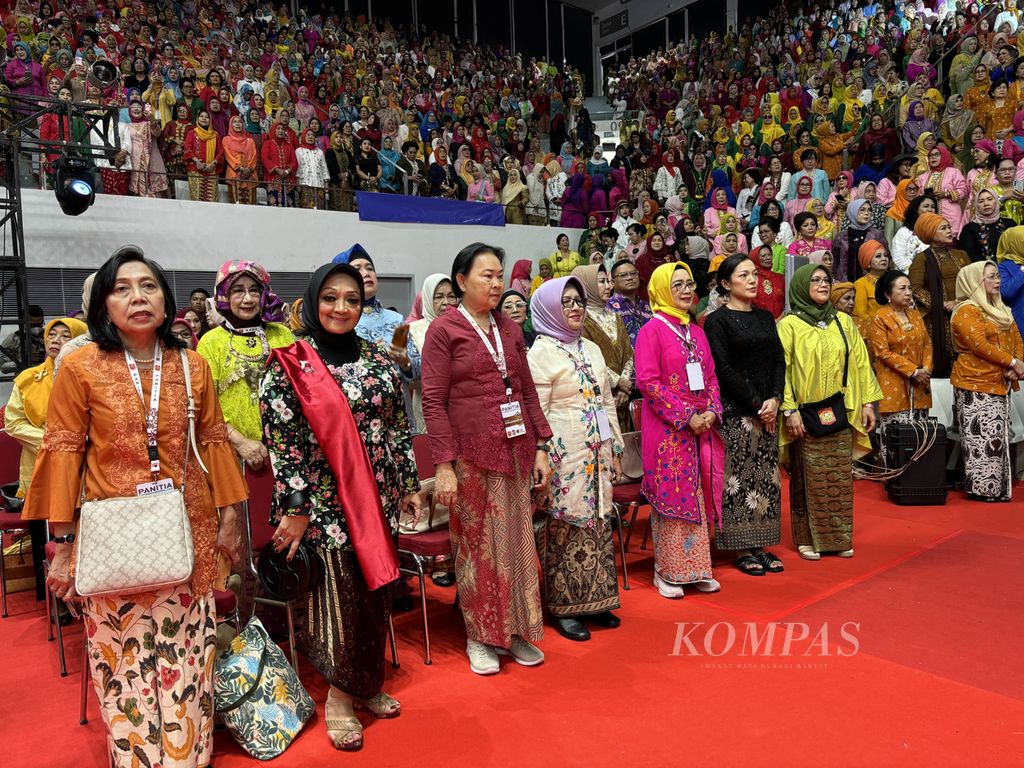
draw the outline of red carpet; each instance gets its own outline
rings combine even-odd
[[[622,591],[621,629],[596,631],[590,643],[571,643],[550,630],[542,644],[547,663],[532,670],[504,661],[501,675],[481,679],[467,669],[461,618],[451,608],[454,591],[430,588],[434,665],[422,664],[422,628],[416,612],[396,618],[401,668],[392,672],[385,688],[403,702],[404,713],[398,720],[373,722],[364,713],[365,748],[358,754],[335,755],[323,733],[322,706],[327,689],[308,666],[300,672],[322,710],[275,766],[341,765],[592,766],[674,765],[867,766],[1024,766],[1024,672],[1019,645],[1024,634],[1024,583],[1019,546],[1024,546],[1020,501],[1002,505],[973,504],[953,493],[946,508],[899,507],[889,504],[879,486],[857,483],[855,558],[803,562],[787,544],[776,549],[785,561],[786,573],[752,579],[721,562],[715,572],[723,591],[667,602],[651,586],[652,553],[638,551],[644,520],[634,536],[630,564],[632,591]],[[65,636],[71,675],[60,679],[55,645],[45,643],[45,614],[26,592],[11,597],[9,618],[0,621],[0,717],[5,767],[105,767],[102,728],[95,701],[90,698],[89,725],[77,725],[81,629],[74,626]],[[256,766],[224,733],[217,733],[215,767]],[[773,655],[742,655],[748,621],[760,638],[774,621]],[[839,629],[855,622],[856,654]],[[690,655],[682,633],[702,655]],[[728,632],[736,632],[736,643],[727,651]],[[781,655],[789,631],[790,655]],[[704,630],[714,625],[707,647]],[[787,518],[782,539],[789,541]]]

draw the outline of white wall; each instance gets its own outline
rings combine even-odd
[[[506,275],[516,259],[537,260],[555,251],[555,235],[566,230],[575,246],[581,230],[509,225],[505,227],[449,226],[360,222],[357,214],[98,195],[95,204],[81,216],[71,217],[62,214],[52,192],[25,189],[23,206],[27,266],[32,267],[64,267],[97,268],[119,245],[135,243],[168,270],[215,270],[225,259],[250,258],[262,263],[269,271],[312,271],[357,241],[372,255],[379,274],[411,277],[416,291],[428,275],[435,272],[449,273],[454,256],[467,244],[480,241],[506,249]],[[402,197],[394,196],[394,205],[402,205]]]

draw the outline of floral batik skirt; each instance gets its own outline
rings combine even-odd
[[[608,520],[594,520],[592,525],[574,525],[546,515],[536,534],[537,548],[541,564],[544,600],[552,616],[576,616],[597,614],[619,608],[618,584],[611,525]]]
[[[712,564],[710,552],[710,540],[707,521],[702,509],[700,523],[667,517],[653,510],[650,515],[651,530],[655,554],[655,570],[659,577],[670,584],[683,585],[712,579]]]
[[[721,434],[725,447],[725,457],[722,508],[722,528],[715,533],[716,548],[724,550],[738,550],[778,545],[781,537],[781,493],[778,436],[767,432],[758,418],[742,416],[727,416],[723,421]]]
[[[480,468],[461,458],[455,465],[458,488],[457,502],[450,514],[450,526],[460,604],[469,639],[501,648],[510,648],[513,635],[535,641],[543,638],[543,624],[538,575],[538,562],[531,520],[530,478],[526,472],[511,477]]]
[[[212,592],[197,599],[186,584],[164,590],[121,597],[90,598],[85,601],[85,623],[92,680],[108,732],[113,765],[117,768],[135,768],[143,764],[165,768],[197,768],[211,763],[213,726],[212,686],[216,646],[215,604]]]

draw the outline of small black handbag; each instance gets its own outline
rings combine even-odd
[[[824,437],[839,433],[850,427],[846,413],[845,399],[843,393],[848,383],[849,345],[838,316],[835,319],[844,344],[845,351],[844,368],[842,382],[842,389],[822,400],[810,403],[805,403],[799,406],[798,411],[801,416],[806,433],[813,437]]]
[[[263,547],[257,562],[257,574],[262,588],[271,598],[286,602],[299,598],[320,584],[324,574],[324,563],[316,549],[304,541],[300,542],[293,560],[287,561],[288,546],[280,552],[275,551],[274,542],[270,541]]]

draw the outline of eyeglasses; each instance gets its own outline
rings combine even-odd
[[[561,306],[566,309],[571,308],[575,306],[581,307],[581,308],[585,306],[585,300],[581,298],[573,297],[569,297],[561,299]]]
[[[831,278],[825,277],[812,277],[809,282],[812,285],[831,285],[833,281]]]
[[[670,285],[671,290],[676,291],[693,291],[696,287],[696,283],[692,281],[687,281],[685,282],[675,282]]]
[[[625,279],[635,278],[639,276],[638,271],[634,270],[633,271],[623,272],[621,271],[615,275],[615,280],[620,278]]]
[[[516,309],[521,310],[526,308],[527,304],[522,301],[518,301],[510,304],[507,302],[504,306],[505,309]]]

